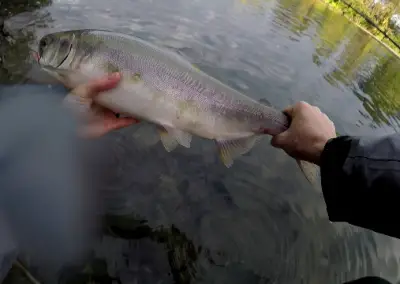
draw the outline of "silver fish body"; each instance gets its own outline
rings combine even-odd
[[[222,161],[228,167],[232,165],[234,159],[249,151],[263,134],[277,135],[289,128],[289,121],[283,113],[238,92],[206,74],[173,52],[163,50],[151,44],[132,36],[103,30],[73,30],[49,34],[41,39],[39,49],[40,63],[43,68],[55,76],[69,88],[73,88],[80,84],[109,73],[119,71],[123,77],[117,88],[103,93],[95,97],[98,103],[115,111],[154,123],[158,126],[163,144],[168,151],[172,151],[178,144],[189,147],[193,135],[216,141]]]

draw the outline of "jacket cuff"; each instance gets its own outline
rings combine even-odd
[[[349,200],[347,200],[346,195],[348,178],[346,173],[342,169],[351,148],[352,140],[349,136],[342,136],[329,140],[326,144],[322,153],[320,161],[322,190],[327,209],[329,220],[335,222],[345,221],[347,214],[348,204]]]

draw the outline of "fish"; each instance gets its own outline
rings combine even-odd
[[[173,51],[164,49],[134,36],[107,30],[85,29],[62,31],[48,34],[42,37],[39,42],[38,63],[43,69],[56,78],[66,87],[72,89],[79,85],[113,72],[119,72],[122,77],[118,87],[95,96],[95,102],[116,112],[155,124],[165,150],[171,152],[179,145],[190,149],[192,137],[196,136],[215,141],[220,159],[227,168],[231,167],[236,159],[250,151],[264,135],[276,135],[288,129],[291,121],[285,114],[261,101],[256,100],[230,87],[202,71],[192,63]],[[298,163],[309,181],[315,180],[315,167],[304,161]]]

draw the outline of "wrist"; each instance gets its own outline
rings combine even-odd
[[[320,166],[321,162],[321,157],[326,145],[334,138],[328,138],[330,139],[325,139],[321,140],[314,144],[313,149],[314,149],[310,161],[311,162],[319,166]]]

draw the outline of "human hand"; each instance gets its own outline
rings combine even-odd
[[[110,131],[125,127],[140,121],[133,118],[119,118],[116,113],[97,104],[94,101],[95,96],[104,91],[106,91],[116,87],[121,77],[119,73],[113,73],[115,74],[110,74],[104,77],[81,85],[72,90],[70,94],[63,101],[74,110],[84,116],[84,124],[80,130],[80,134],[85,137],[92,138],[99,137],[106,134]]]
[[[305,102],[300,102],[283,110],[291,119],[291,125],[287,130],[273,137],[271,141],[272,146],[283,149],[288,154],[294,158],[311,162],[315,164],[319,165],[320,161],[320,157],[325,145],[329,139],[336,137],[335,127],[333,123],[318,107],[312,106]]]

